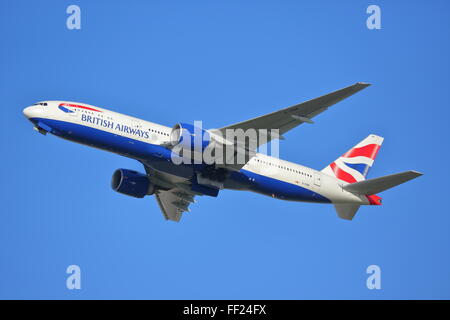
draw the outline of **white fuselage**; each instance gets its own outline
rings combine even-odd
[[[171,151],[161,145],[168,142],[172,128],[101,108],[81,103],[62,101],[45,101],[25,109],[24,113],[34,124],[36,128],[42,132],[49,132],[63,138],[80,143],[117,153],[137,160],[156,171],[161,171],[171,176],[173,183],[189,180],[196,169],[191,165],[177,165],[170,162],[168,156]],[[366,197],[350,193],[341,187],[347,183],[322,172],[297,164],[258,153],[239,171],[232,174],[225,183],[225,188],[248,190],[286,200],[340,204],[341,203],[370,204]]]

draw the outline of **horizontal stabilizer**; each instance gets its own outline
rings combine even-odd
[[[416,171],[408,171],[400,173],[394,174],[372,179],[362,181],[346,185],[342,188],[350,192],[359,194],[364,195],[372,195],[386,190],[406,182],[422,175],[423,174]]]
[[[335,204],[335,208],[339,217],[346,220],[352,220],[358,210],[360,206],[361,205],[355,204]]]

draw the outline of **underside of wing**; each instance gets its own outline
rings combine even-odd
[[[224,141],[229,145],[234,145],[233,152],[223,153],[227,164],[221,166],[234,170],[238,170],[244,166],[246,162],[255,155],[257,148],[275,139],[284,139],[283,134],[303,123],[313,123],[311,119],[326,110],[331,106],[369,86],[370,84],[360,82],[317,98],[286,108],[264,115],[248,120],[230,125],[219,129],[213,129],[209,131],[221,137],[217,140]],[[237,161],[238,157],[244,158],[246,161]],[[230,139],[230,132],[234,132],[234,136]],[[242,135],[241,139],[238,135]]]
[[[225,129],[241,129],[245,130],[250,129],[269,129],[278,129],[280,135],[303,123],[312,123],[311,119],[326,110],[331,106],[369,86],[371,84],[359,82],[355,84],[325,95],[317,98],[258,117],[248,120],[230,125],[216,130],[220,130],[223,136],[225,136]]]
[[[155,170],[144,164],[147,175],[150,180],[155,186],[155,197],[160,208],[166,220],[176,221],[176,222],[180,221],[183,212],[189,212],[189,205],[195,202],[194,197],[197,193],[190,191],[187,179],[178,177],[173,175]]]
[[[155,196],[157,200],[159,206],[165,218],[172,221],[179,222],[181,218],[183,212],[189,212],[189,208],[190,203],[194,202],[194,195],[189,193],[184,190],[175,188],[170,190],[165,191],[161,190],[156,191]]]

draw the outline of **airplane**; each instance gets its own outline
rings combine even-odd
[[[368,87],[368,83],[358,82],[347,87],[308,101],[264,115],[217,129],[206,130],[191,124],[179,123],[172,127],[165,126],[83,103],[64,101],[42,101],[25,108],[23,112],[38,133],[45,134],[49,133],[64,139],[115,153],[142,162],[146,173],[125,169],[117,169],[112,176],[111,186],[114,191],[137,198],[143,198],[148,195],[155,195],[158,204],[166,220],[178,222],[184,212],[190,212],[189,206],[195,202],[195,196],[218,196],[219,191],[226,189],[251,191],[278,199],[292,201],[333,204],[339,218],[352,220],[361,205],[381,205],[382,199],[376,194],[423,175],[412,170],[366,180],[367,173],[372,166],[383,141],[381,136],[370,134],[320,171],[258,152],[260,147],[274,141],[284,140],[283,134],[303,123],[313,123],[312,119],[340,101]],[[176,164],[174,159],[192,159],[196,151],[205,151],[210,145],[232,147],[232,152],[225,152],[213,162],[197,161],[182,161]],[[264,133],[255,139],[227,139],[226,131],[241,130],[259,130]],[[175,147],[193,141],[193,146],[177,151]],[[184,153],[183,150],[194,151]],[[230,161],[217,161],[225,159]]]

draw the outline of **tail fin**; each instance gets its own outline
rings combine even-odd
[[[384,139],[382,137],[372,134],[371,134],[321,171],[324,173],[333,176],[341,180],[349,183],[353,183],[365,180],[366,177],[369,170],[372,166],[375,159]]]
[[[382,137],[372,134],[368,136],[344,154],[322,170],[322,172],[345,182],[352,183],[364,181],[370,168],[371,168],[384,139]],[[352,220],[360,206],[357,204],[335,204],[335,208],[339,217],[348,220]],[[377,196],[373,195],[376,200],[377,204],[380,204]]]

